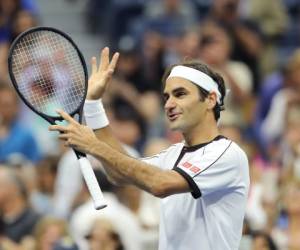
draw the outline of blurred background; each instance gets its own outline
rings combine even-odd
[[[105,210],[95,211],[86,187],[82,180],[75,154],[61,145],[57,138],[57,134],[48,132],[48,124],[30,111],[20,102],[11,86],[7,70],[7,58],[9,46],[16,36],[28,28],[41,25],[54,27],[62,30],[71,36],[85,56],[88,66],[91,56],[97,56],[105,45],[113,51],[119,51],[121,55],[115,74],[104,101],[112,128],[132,157],[142,157],[152,155],[181,140],[181,136],[168,130],[163,113],[160,90],[162,73],[167,66],[184,60],[197,59],[205,62],[222,75],[230,92],[225,103],[226,109],[221,115],[219,126],[222,133],[242,146],[247,153],[250,164],[251,184],[240,250],[300,250],[300,43],[300,0],[104,0],[0,0],[0,249],[5,250],[88,250],[152,250],[157,249],[159,216],[159,200],[131,186],[121,188],[110,185],[101,171],[101,163],[94,159],[90,158],[109,205]]]

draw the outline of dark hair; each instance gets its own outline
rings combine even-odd
[[[220,103],[216,103],[215,107],[213,108],[214,116],[217,122],[220,117],[220,112],[224,110],[224,100],[226,93],[226,89],[224,80],[222,76],[214,71],[206,65],[206,64],[199,61],[184,61],[183,63],[179,64],[174,64],[167,68],[162,78],[163,88],[165,87],[165,82],[171,71],[174,67],[180,65],[192,68],[202,72],[206,74],[212,78],[217,84],[218,86],[218,90],[219,90],[221,94]],[[196,86],[198,87],[200,96],[202,102],[209,94],[209,92],[201,87],[197,85]]]

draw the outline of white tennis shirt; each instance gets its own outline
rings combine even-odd
[[[190,185],[192,192],[172,195],[161,200],[159,244],[159,250],[237,250],[240,242],[249,186],[249,170],[247,157],[243,150],[235,143],[219,135],[211,142],[189,147],[185,147],[183,143],[174,144],[164,151],[154,156],[142,159],[143,161],[159,167],[163,169],[172,169],[176,171],[184,177]]]

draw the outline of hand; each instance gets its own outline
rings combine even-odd
[[[65,141],[65,146],[71,147],[81,152],[86,153],[90,153],[91,149],[99,142],[94,133],[93,130],[86,126],[80,124],[70,116],[70,115],[63,111],[59,110],[57,113],[66,120],[69,124],[65,126],[59,125],[53,125],[49,127],[50,132],[51,131],[56,131],[60,132],[59,138],[64,141]]]
[[[106,47],[102,50],[100,57],[100,61],[99,68],[97,66],[97,61],[96,57],[92,57],[91,62],[92,67],[91,70],[92,70],[91,75],[88,82],[87,100],[96,100],[101,98],[111,78],[116,66],[119,57],[119,53],[115,53],[113,56],[111,62],[109,59],[109,49],[110,48]]]

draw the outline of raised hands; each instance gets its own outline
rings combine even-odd
[[[98,66],[96,57],[92,57],[91,62],[91,75],[89,79],[88,86],[88,90],[86,99],[89,100],[93,100],[100,99],[105,91],[106,88],[111,78],[116,66],[119,57],[119,53],[115,53],[110,62],[109,53],[110,55],[109,49],[110,48],[106,47],[101,51],[99,67]]]
[[[71,147],[81,152],[86,153],[90,153],[90,151],[93,147],[93,146],[99,142],[94,133],[93,130],[86,126],[80,124],[68,114],[65,112],[61,110],[60,110],[56,112],[69,123],[67,124],[69,125],[53,125],[49,127],[50,132],[51,131],[56,131],[60,132],[59,138],[65,142],[65,146]]]

